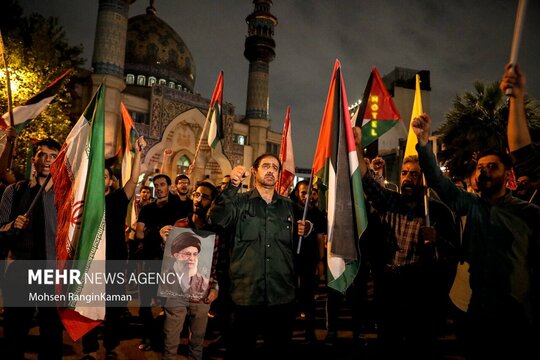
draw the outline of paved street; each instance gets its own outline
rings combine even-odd
[[[326,294],[322,290],[317,296],[317,314],[316,329],[317,343],[305,344],[303,331],[301,329],[303,319],[299,316],[297,320],[297,329],[294,334],[294,348],[292,354],[283,354],[288,358],[347,360],[358,359],[384,359],[380,348],[377,343],[376,324],[375,319],[368,319],[363,342],[353,339],[351,310],[345,301],[340,314],[340,330],[334,345],[325,344],[325,339],[327,332],[325,328],[325,314]],[[138,349],[143,327],[138,323],[136,302],[129,306],[131,316],[125,316],[125,330],[122,334],[122,340],[118,350],[119,359],[148,360],[162,359],[160,353],[152,351],[143,352]],[[446,360],[464,360],[457,348],[456,340],[452,330],[452,323],[449,321],[440,338],[441,349]],[[217,340],[220,336],[214,331],[215,327],[214,320],[210,319],[207,335],[205,354],[205,360],[216,360],[223,359],[224,351],[219,348]],[[81,341],[73,342],[64,331],[64,360],[79,360],[82,356],[82,348]],[[32,329],[30,338],[26,345],[26,359],[37,359],[37,341],[38,327]],[[187,338],[183,335],[178,359],[187,359]],[[105,359],[104,349],[100,348],[97,359]],[[159,316],[160,308],[154,308],[155,317]],[[371,303],[367,302],[368,314],[372,313],[370,309]],[[0,336],[3,336],[3,328],[0,328]],[[3,337],[0,340],[0,350],[2,347]]]

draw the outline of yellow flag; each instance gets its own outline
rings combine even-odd
[[[404,155],[404,159],[409,156],[418,155],[415,147],[418,141],[416,136],[412,128],[413,119],[417,117],[423,113],[422,103],[421,99],[420,82],[420,78],[418,74],[416,74],[416,79],[415,94],[412,112],[407,141]]]

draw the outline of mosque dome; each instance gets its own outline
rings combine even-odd
[[[146,10],[146,14],[136,16],[129,19],[126,43],[126,54],[124,71],[128,79],[127,83],[131,84],[151,86],[156,82],[187,91],[193,92],[196,76],[196,70],[194,61],[190,51],[180,36],[164,21],[157,17],[155,9],[152,4]]]

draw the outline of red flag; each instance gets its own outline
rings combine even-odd
[[[208,112],[207,117],[210,123],[208,134],[208,144],[214,151],[220,142],[224,137],[222,118],[223,87],[223,70],[219,74],[210,104],[210,107]]]
[[[133,158],[132,152],[135,141],[135,130],[134,123],[128,111],[123,102],[121,102],[121,109],[123,124],[123,128],[122,135],[123,135],[121,152],[122,156],[122,186],[125,186],[126,182],[130,179],[132,166]]]
[[[336,60],[323,117],[313,164],[312,171],[318,185],[320,206],[327,210],[328,228],[328,285],[333,288],[344,293],[352,283],[359,269],[359,252],[357,246],[357,241],[367,226],[367,216],[363,193],[361,177],[349,112],[345,88],[342,77],[340,62]]]
[[[288,195],[290,186],[293,182],[295,174],[295,167],[292,137],[292,132],[290,128],[290,105],[287,109],[282,136],[279,158],[282,165],[282,169],[280,178],[276,185],[276,189],[283,197]]]
[[[386,88],[376,68],[373,68],[367,83],[356,121],[355,125],[362,128],[362,138],[363,146],[366,147],[385,133],[398,123],[400,116],[391,97]]]

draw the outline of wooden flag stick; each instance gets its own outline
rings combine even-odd
[[[525,15],[527,0],[519,0],[516,16],[515,24],[512,43],[510,58],[509,63],[512,64],[512,69],[517,63],[519,50],[524,19]],[[513,89],[510,87],[505,90],[505,94],[508,96],[513,96]]]
[[[209,119],[213,110],[214,109],[209,109],[204,124],[195,152],[193,160],[191,165],[189,166],[187,175],[190,176],[195,166],[196,160],[197,160],[200,149],[209,121]]]

